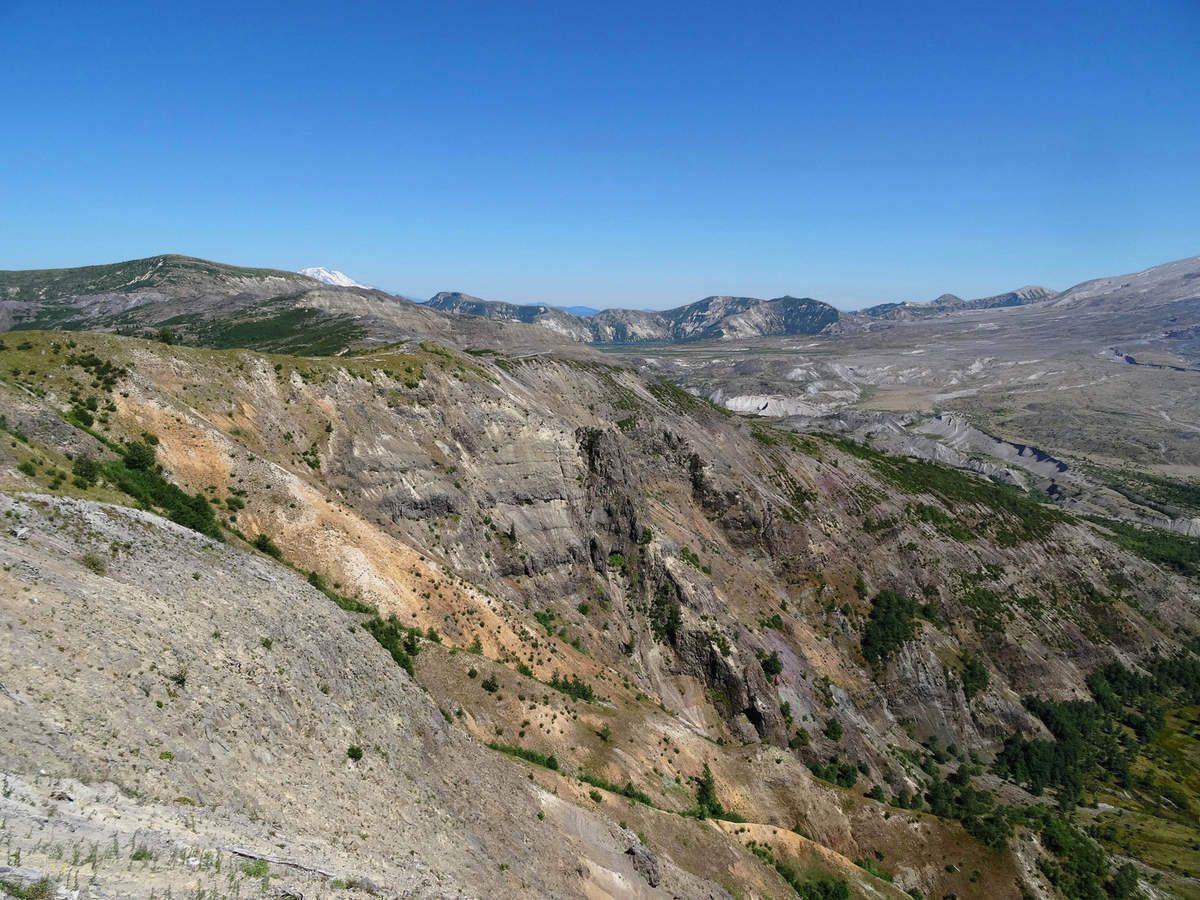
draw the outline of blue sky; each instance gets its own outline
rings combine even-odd
[[[516,302],[667,307],[716,293],[816,296],[847,308],[892,299],[927,299],[946,291],[974,297],[1033,282],[1055,287],[1200,253],[1200,4],[1192,0],[1134,3],[545,3],[31,3],[0,0],[0,100],[7,126],[0,141],[0,269],[81,265],[172,251],[250,265],[338,267],[362,281],[423,297],[447,288]]]

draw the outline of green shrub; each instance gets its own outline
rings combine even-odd
[[[973,509],[977,511],[977,531],[990,531],[998,543],[1005,545],[1046,538],[1057,523],[1067,518],[1060,510],[1013,486],[989,481],[942,464],[888,455],[862,444],[839,437],[828,437],[829,441],[847,453],[866,461],[882,479],[910,495],[929,494],[939,498],[961,518]],[[961,540],[975,535],[964,529]]]
[[[358,745],[352,745],[346,750],[348,758],[354,761],[358,761],[362,759],[364,754],[364,751],[362,747]]]
[[[967,659],[960,675],[961,682],[964,693],[968,700],[972,698],[980,691],[986,688],[990,681],[990,672],[977,655],[971,654]]]
[[[681,557],[690,565],[706,573],[711,570],[704,564],[698,555],[690,547],[685,545],[681,548],[680,553]]]
[[[657,640],[674,644],[682,625],[682,609],[678,597],[674,594],[666,581],[657,586],[648,616],[652,630]]]
[[[973,539],[977,536],[973,531],[962,524],[957,519],[938,508],[927,504],[918,504],[908,509],[909,514],[914,520],[930,524],[939,532],[958,541],[968,541]]]
[[[72,465],[72,472],[76,486],[82,488],[90,487],[98,480],[100,473],[100,468],[95,459],[83,456],[77,456]]]
[[[414,675],[413,657],[419,652],[420,633],[418,629],[405,629],[393,614],[385,620],[376,615],[371,616],[361,626],[376,639],[392,657],[410,676]]]
[[[725,809],[716,795],[716,781],[713,777],[713,770],[709,768],[706,761],[703,772],[696,778],[696,818],[720,818],[725,815]]]
[[[148,442],[130,442],[124,450],[123,459],[126,468],[137,471],[148,471],[156,468],[156,451],[154,446]]]
[[[590,702],[595,699],[594,690],[588,683],[580,679],[575,673],[568,678],[562,678],[556,669],[547,685],[552,688],[574,698]]]
[[[914,638],[917,606],[913,601],[892,591],[883,591],[874,599],[868,623],[864,628],[861,644],[863,656],[871,664],[884,663],[901,645]]]
[[[43,878],[36,882],[27,884],[0,878],[0,892],[14,900],[52,900],[56,895],[55,887],[49,879]]]
[[[768,655],[764,656],[760,659],[760,663],[763,670],[768,676],[773,677],[780,674],[783,669],[782,662],[777,651],[773,651]]]
[[[859,774],[858,768],[854,764],[842,761],[835,755],[824,763],[814,761],[807,764],[814,777],[845,788],[852,787],[857,781]]]
[[[128,446],[124,455],[120,459],[104,461],[100,466],[105,478],[144,507],[162,510],[172,521],[215,539],[221,540],[221,531],[210,502],[202,494],[190,495],[165,479],[157,466],[153,464],[153,447],[147,443],[136,443]],[[134,447],[145,448],[149,455],[149,464],[141,450],[133,451]],[[136,465],[130,465],[131,459]]]
[[[630,799],[648,806],[654,806],[651,798],[645,793],[636,788],[630,781],[623,787],[581,770],[577,777],[582,781],[590,785]]]
[[[1157,564],[1189,576],[1200,576],[1200,538],[1109,519],[1091,518],[1090,521],[1100,525],[1111,534],[1105,535],[1110,540],[1128,551]]]
[[[281,550],[266,533],[259,533],[255,538],[253,544],[256,549],[276,559],[281,559],[283,554]]]

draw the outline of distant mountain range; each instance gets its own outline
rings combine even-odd
[[[1026,286],[1005,293],[968,300],[946,293],[930,302],[898,302],[875,305],[854,313],[841,313],[826,302],[788,296],[767,300],[745,297],[712,296],[681,307],[665,310],[565,308],[542,305],[525,305],[486,300],[459,292],[442,292],[427,301],[427,305],[449,312],[495,320],[539,325],[576,340],[597,344],[624,344],[742,339],[756,337],[818,334],[846,318],[850,321],[923,319],[962,311],[1017,306],[1050,301],[1060,294],[1041,286]]]
[[[29,329],[103,330],[144,336],[165,328],[186,342],[210,346],[252,346],[280,352],[328,353],[402,339],[440,339],[468,346],[485,346],[489,340],[532,351],[570,341],[603,346],[738,340],[767,337],[810,335],[886,322],[949,316],[973,310],[1039,305],[1103,307],[1107,315],[1134,316],[1138,311],[1128,306],[1129,290],[1145,282],[1144,303],[1161,296],[1176,300],[1193,296],[1197,260],[1181,260],[1138,273],[1089,281],[1060,293],[1036,285],[969,301],[947,293],[929,303],[883,303],[856,313],[844,313],[816,299],[785,296],[772,299],[714,296],[668,310],[566,308],[490,301],[459,292],[442,292],[423,303],[361,285],[339,271],[318,267],[300,272],[233,266],[176,254],[104,265],[52,270],[0,271],[0,330]],[[1165,294],[1160,283],[1172,285]]]
[[[944,294],[929,303],[911,302],[884,303],[861,310],[861,314],[873,318],[897,320],[930,317],[964,310],[1009,307],[1041,302],[1054,298],[1058,292],[1039,286],[1025,286],[1012,291],[987,297],[965,300],[953,294]]]
[[[781,297],[769,300],[741,297],[712,296],[681,307],[659,311],[623,309],[605,309],[586,316],[574,315],[565,310],[544,305],[528,306],[485,300],[465,294],[442,292],[427,301],[427,305],[445,311],[497,320],[537,324],[579,341],[600,344],[622,344],[719,340],[769,336],[816,334],[838,321],[839,312],[829,304],[809,298]]]

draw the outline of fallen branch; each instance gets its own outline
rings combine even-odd
[[[227,847],[225,851],[240,857],[255,860],[261,860],[274,865],[278,865],[305,872],[315,874],[328,879],[332,879],[336,877],[335,873],[322,869],[305,865],[290,859],[267,854],[260,854],[240,847]]]

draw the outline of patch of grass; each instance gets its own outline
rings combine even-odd
[[[559,761],[552,755],[544,754],[515,745],[510,745],[497,742],[489,742],[487,746],[492,749],[527,761],[555,771],[559,770]]]
[[[338,354],[366,335],[366,330],[350,317],[332,316],[315,309],[299,308],[271,314],[259,318],[235,320],[217,320],[195,329],[196,341],[202,345],[219,349],[246,348],[299,356],[328,356]]]
[[[684,412],[689,412],[711,405],[696,397],[677,385],[665,379],[657,379],[650,382],[647,386],[651,394],[663,404]]]
[[[821,873],[803,872],[776,857],[768,847],[753,842],[749,848],[761,860],[776,871],[780,876],[795,892],[802,900],[848,900],[851,896],[848,881]]]
[[[80,561],[87,569],[100,576],[106,575],[107,569],[106,563],[100,557],[90,552],[83,555]]]
[[[49,879],[44,878],[39,881],[27,885],[9,879],[0,879],[0,891],[15,900],[51,900],[55,895],[55,887]]]
[[[242,864],[241,869],[246,876],[252,878],[264,878],[269,876],[270,872],[269,864],[264,860],[259,859],[246,862]]]
[[[1129,786],[1119,791],[1098,791],[1097,799],[1122,808],[1120,812],[1101,814],[1092,833],[1111,852],[1135,857],[1159,869],[1191,878],[1200,878],[1200,704],[1172,707],[1165,713],[1163,727],[1140,750],[1130,764]]]
[[[333,590],[317,572],[309,572],[307,577],[308,583],[323,593],[338,606],[344,610],[357,613],[376,614],[378,610],[373,606],[358,599],[345,596]]]
[[[939,508],[928,504],[916,504],[908,508],[908,514],[912,520],[929,524],[942,534],[955,540],[962,542],[974,539],[976,534],[956,519]]]
[[[582,781],[594,787],[600,788],[611,793],[619,795],[648,806],[654,806],[650,796],[638,789],[629,781],[623,787],[607,781],[599,776],[593,775],[585,771],[579,771],[578,778]]]
[[[1187,536],[1173,532],[1097,517],[1089,517],[1089,521],[1100,526],[1107,532],[1104,536],[1124,549],[1147,560],[1191,577],[1200,577],[1200,538]]]
[[[875,877],[888,882],[892,882],[894,880],[892,875],[882,868],[873,860],[869,858],[859,858],[855,860],[855,865],[863,869]]]
[[[757,442],[766,446],[774,446],[782,442],[782,438],[778,433],[768,427],[755,425],[751,429],[751,437]]]
[[[989,481],[941,464],[886,454],[865,445],[841,437],[825,435],[825,439],[843,451],[868,463],[881,478],[905,493],[916,495],[924,494],[938,497],[950,508],[955,509],[961,522],[967,510],[974,509],[979,512],[972,537],[987,532],[999,543],[1005,546],[1048,537],[1054,526],[1067,518],[1060,510],[1012,486]]]

